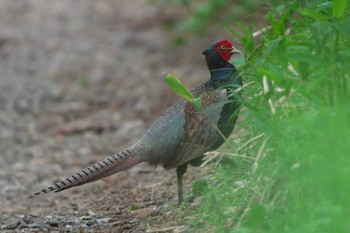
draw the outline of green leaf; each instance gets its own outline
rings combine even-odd
[[[165,79],[165,80],[168,85],[172,90],[174,92],[181,97],[185,98],[188,101],[193,103],[194,101],[194,97],[191,92],[187,89],[187,87],[182,84],[176,77],[168,73]]]
[[[269,18],[272,29],[273,33],[273,37],[274,37],[278,36],[278,32],[277,23],[272,13],[269,13],[268,16],[268,20]]]
[[[201,98],[197,97],[199,98],[195,98],[193,101],[193,105],[194,104],[196,109],[199,113],[200,110],[201,112],[202,104]]]
[[[252,206],[254,207],[250,210],[249,215],[247,215],[247,217],[245,221],[245,225],[248,227],[262,228],[268,231],[269,229],[267,224],[266,223],[266,211],[264,206],[260,205],[256,206]]]
[[[208,191],[209,186],[208,182],[204,180],[198,180],[194,182],[192,186],[192,191],[193,195],[197,197],[199,196],[203,196],[203,194],[204,194],[207,189]]]
[[[333,15],[335,18],[339,18],[342,17],[346,9],[347,4],[347,0],[334,0],[333,3]]]
[[[304,62],[311,65],[318,66],[327,66],[328,63],[329,65],[329,60],[313,54],[307,54],[298,53],[294,54],[289,54],[284,56],[285,60],[286,59],[292,60],[300,62]]]
[[[131,211],[135,211],[140,209],[140,207],[136,204],[132,204],[130,208]]]
[[[349,28],[350,22],[350,17],[347,18],[347,19],[341,22],[339,22],[339,29],[342,34],[343,32],[343,36],[348,37],[346,38],[350,39],[350,26]]]
[[[246,38],[240,35],[237,31],[230,27],[226,27],[227,30],[236,37],[236,39],[240,41],[243,45],[244,44],[246,43]]]
[[[322,22],[326,22],[328,19],[329,18],[325,15],[316,11],[316,10],[305,8],[307,9],[301,8],[303,9],[299,9],[298,12],[302,15],[306,16],[318,21]]]
[[[269,65],[269,66],[265,68],[266,67],[261,67],[259,70],[260,72],[268,77],[268,79],[276,81],[278,83],[280,83],[283,76],[283,75],[282,71],[279,70],[277,66]],[[272,88],[271,88],[272,90],[274,89]]]
[[[247,63],[247,67],[255,63],[257,59],[258,58],[262,56],[262,53],[264,49],[266,49],[264,45],[265,44],[259,44],[259,45],[255,47],[253,51],[248,55],[246,65]],[[237,62],[238,61],[234,62],[237,63]]]

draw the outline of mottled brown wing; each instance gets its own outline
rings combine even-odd
[[[206,92],[200,95],[202,102],[202,108],[200,112],[198,112],[193,104],[189,102],[186,103],[184,108],[185,116],[184,135],[177,153],[177,155],[173,160],[169,162],[169,168],[178,166],[197,157],[201,156],[208,151],[220,136],[217,131],[217,125],[223,106],[227,100],[226,90],[218,90],[214,91]]]

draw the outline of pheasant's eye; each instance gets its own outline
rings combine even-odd
[[[221,50],[225,50],[226,48],[226,46],[225,45],[221,45],[220,49],[221,47]]]

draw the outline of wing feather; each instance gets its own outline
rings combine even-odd
[[[212,90],[214,91],[205,92],[200,95],[202,102],[202,109],[198,112],[193,104],[189,102],[186,103],[184,107],[185,120],[184,129],[184,134],[177,152],[177,156],[172,160],[167,163],[172,167],[165,167],[168,168],[176,167],[197,157],[201,156],[210,149],[220,136],[217,130],[217,124],[219,120],[222,109],[227,100],[227,94],[226,90]]]

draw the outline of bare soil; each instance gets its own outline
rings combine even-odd
[[[207,80],[209,76],[201,51],[211,43],[224,38],[229,38],[225,30],[212,28],[200,38],[189,37],[186,44],[180,47],[173,46],[171,42],[178,32],[177,27],[188,13],[181,5],[171,4],[167,1],[153,1],[149,0],[129,1],[118,0],[102,1],[87,0],[61,1],[30,0],[24,1],[1,0],[0,5],[0,217],[0,231],[7,232],[182,232],[191,229],[191,221],[183,217],[187,211],[191,211],[200,203],[198,199],[182,208],[177,208],[176,181],[175,172],[142,165],[94,183],[55,194],[51,194],[28,200],[28,195],[84,168],[130,145],[138,139],[152,122],[177,98],[167,87],[163,80],[166,72],[172,73],[192,87]],[[185,176],[185,194],[189,197],[192,181],[206,176],[208,169],[190,169]],[[175,26],[169,29],[169,22]]]

